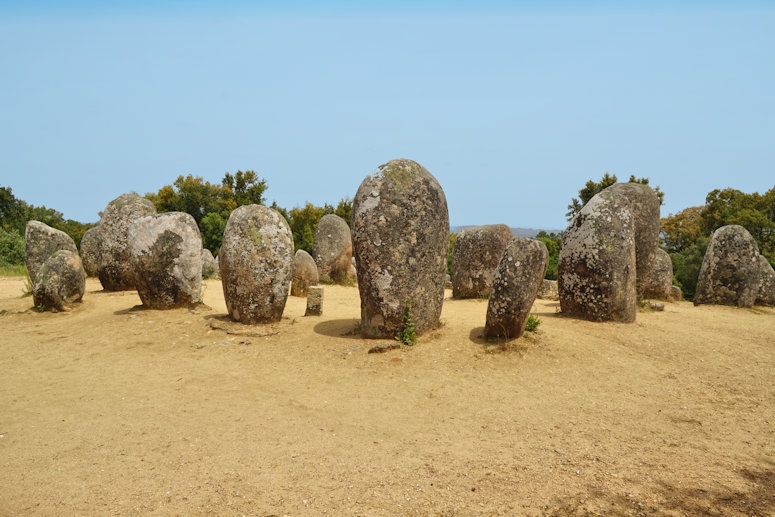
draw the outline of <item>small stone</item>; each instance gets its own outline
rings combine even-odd
[[[310,286],[307,296],[307,304],[305,316],[322,316],[323,294],[323,286]]]

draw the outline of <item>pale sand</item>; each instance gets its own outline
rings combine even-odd
[[[446,299],[440,329],[420,337],[416,346],[370,355],[367,349],[390,340],[365,340],[352,333],[360,317],[357,287],[325,286],[323,317],[304,317],[305,299],[289,298],[282,323],[268,327],[247,327],[255,336],[228,334],[207,324],[210,317],[222,320],[226,312],[219,281],[207,280],[204,301],[211,309],[156,311],[135,309],[141,303],[135,292],[107,293],[91,278],[82,304],[69,313],[37,313],[30,297],[21,298],[24,280],[0,277],[0,515],[705,515],[775,515],[775,310],[668,303],[664,312],[640,312],[634,324],[597,324],[560,316],[557,302],[537,301],[533,309],[542,321],[538,333],[511,342],[505,351],[481,339],[487,301]]]

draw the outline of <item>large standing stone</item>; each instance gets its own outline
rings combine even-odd
[[[103,288],[108,291],[118,291],[135,289],[135,277],[129,258],[128,230],[132,223],[139,218],[157,213],[151,201],[141,197],[135,193],[129,193],[120,196],[109,203],[103,213],[99,226],[99,248],[98,275]]]
[[[746,229],[738,225],[728,225],[717,229],[713,234],[705,254],[699,275],[694,300],[694,305],[710,304],[730,305],[744,307],[752,307],[756,301],[759,291],[760,264],[758,247],[754,239]]]
[[[100,253],[99,249],[100,243],[99,226],[95,226],[88,229],[81,238],[80,247],[80,255],[84,269],[87,275],[91,277],[98,277]]]
[[[85,290],[85,275],[80,257],[77,252],[70,250],[59,250],[50,256],[43,264],[33,282],[32,291],[35,306],[43,310],[66,311],[72,303],[81,301]]]
[[[226,226],[219,255],[220,270],[225,300],[229,314],[234,320],[248,324],[277,322],[281,319],[289,291],[293,256],[293,240],[291,231],[286,220],[276,211],[261,205],[243,205],[232,211]]]
[[[310,254],[303,249],[299,249],[295,254],[292,266],[291,296],[303,297],[307,296],[310,286],[316,286],[319,282],[319,276],[318,267]]]
[[[34,283],[38,273],[46,260],[59,250],[68,250],[77,254],[77,249],[74,242],[71,237],[64,232],[49,226],[39,221],[32,220],[27,223],[25,231],[25,258],[26,264],[31,281]]]
[[[364,336],[371,338],[392,338],[398,335],[404,326],[408,301],[412,302],[412,317],[417,335],[438,326],[443,303],[449,228],[448,211],[445,195],[437,180],[422,166],[412,160],[398,159],[380,166],[376,172],[363,180],[353,200],[352,225],[353,248],[357,266],[358,283],[361,300],[361,330]]]
[[[202,282],[202,246],[200,232],[194,219],[190,214],[181,212],[167,212],[159,214],[142,217],[134,221],[128,230],[129,255],[132,268],[135,276],[134,283],[144,306],[153,309],[167,309],[193,306],[199,302]]]
[[[320,219],[314,236],[312,257],[317,265],[321,282],[345,283],[351,280],[352,241],[350,228],[344,219],[334,214],[326,214]]]
[[[651,275],[658,247],[660,224],[660,204],[659,199],[653,189],[646,185],[639,183],[629,182],[612,184],[608,189],[625,197],[629,200],[634,220],[634,230],[636,261],[636,289],[638,298],[643,297],[651,281]]]
[[[642,297],[652,299],[667,300],[671,299],[673,272],[672,262],[668,253],[661,248],[657,248],[654,264],[651,274],[650,281],[643,293]]]
[[[559,300],[558,288],[558,284],[557,280],[552,280],[544,279],[539,289],[537,294],[537,298],[547,300],[551,300],[555,301]]]
[[[758,305],[775,306],[775,271],[767,259],[763,255],[759,255],[758,261],[760,270],[758,292],[756,303]]]
[[[545,275],[548,263],[548,250],[542,241],[520,237],[513,237],[507,245],[495,272],[486,315],[485,337],[519,338],[523,333],[529,314]]]
[[[593,197],[572,220],[564,234],[558,267],[558,287],[561,309],[564,314],[593,321],[607,321],[634,322],[637,313],[635,231],[635,215],[629,199],[609,187]]]
[[[514,235],[511,229],[506,224],[495,224],[465,228],[457,237],[454,244],[452,258],[451,278],[453,297],[458,298],[485,298],[489,296],[496,269],[507,246]]]

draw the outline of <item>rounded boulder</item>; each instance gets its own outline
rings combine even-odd
[[[452,256],[451,281],[454,298],[487,298],[490,293],[496,269],[507,246],[514,236],[513,232],[506,224],[497,224],[464,228],[455,240]]]
[[[39,221],[30,220],[27,223],[25,231],[25,261],[31,281],[34,282],[38,273],[47,259],[60,250],[67,250],[78,254],[77,249],[74,242],[70,236],[64,232],[49,226]]]
[[[70,250],[59,250],[52,254],[42,265],[33,283],[32,290],[35,306],[41,310],[64,311],[68,310],[71,304],[81,301],[85,291],[85,275],[80,257],[77,252]]]

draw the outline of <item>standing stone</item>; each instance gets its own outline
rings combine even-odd
[[[351,231],[345,220],[337,215],[333,214],[326,214],[320,219],[314,236],[312,257],[317,265],[321,282],[345,283],[352,279],[351,274],[352,244]]]
[[[363,180],[353,200],[352,225],[353,248],[357,266],[358,284],[361,300],[361,332],[367,338],[395,338],[403,328],[409,299],[412,305],[412,318],[417,336],[438,326],[443,302],[447,262],[449,223],[446,199],[443,191],[437,180],[422,166],[412,160],[398,159],[380,166],[376,172]]]
[[[669,300],[674,302],[683,300],[683,295],[682,291],[680,287],[675,285],[672,285],[670,289],[670,293]]]
[[[99,248],[98,275],[103,288],[107,291],[135,290],[135,277],[129,258],[128,230],[132,223],[139,218],[157,213],[151,201],[141,197],[135,193],[129,193],[120,196],[109,203],[103,213],[99,226]]]
[[[556,280],[552,280],[544,279],[541,285],[537,294],[537,298],[542,299],[555,301],[559,300],[558,287],[558,283]]]
[[[291,296],[303,297],[307,296],[310,286],[316,286],[319,282],[318,267],[310,254],[306,250],[299,249],[295,254],[292,266]]]
[[[558,266],[558,287],[561,309],[564,314],[593,321],[634,322],[637,313],[635,231],[635,216],[629,199],[609,187],[593,197],[571,221],[564,235]]]
[[[489,296],[496,269],[507,246],[514,235],[511,229],[506,224],[496,224],[464,228],[455,240],[452,256],[451,281],[454,298],[485,298]]]
[[[231,213],[224,232],[223,241],[219,254],[220,272],[228,313],[236,321],[249,324],[278,322],[281,318],[289,292],[294,245],[291,230],[283,216],[271,208],[256,204],[240,206]]]
[[[759,255],[758,259],[760,271],[759,279],[758,292],[756,303],[758,305],[775,306],[775,271],[767,259],[763,255]]]
[[[307,297],[307,303],[305,316],[322,316],[322,311],[324,288],[321,286],[310,286]]]
[[[642,298],[651,281],[651,275],[655,260],[658,247],[660,224],[660,204],[659,199],[653,189],[644,184],[631,182],[611,184],[607,189],[625,197],[629,200],[632,213],[634,217],[634,230],[636,261],[636,289],[638,298]]]
[[[753,306],[759,293],[759,279],[760,275],[759,252],[756,242],[746,229],[738,225],[728,225],[717,229],[713,234],[702,263],[698,279],[694,301],[694,305],[711,304],[729,305],[749,308]]]
[[[27,222],[25,233],[25,258],[26,264],[31,281],[34,282],[39,271],[46,260],[59,250],[66,250],[71,251],[77,254],[77,249],[74,242],[71,237],[64,232],[53,228],[41,222],[32,220]]]
[[[667,300],[671,299],[671,293],[673,274],[672,262],[668,253],[661,248],[657,248],[654,264],[649,283],[643,293],[643,297],[652,299]]]
[[[200,301],[202,274],[201,236],[196,222],[190,214],[181,212],[168,212],[139,218],[133,222],[128,231],[129,259],[135,276],[134,283],[144,307],[154,309],[168,309],[193,306]]]
[[[100,255],[99,248],[100,239],[99,234],[99,226],[93,226],[87,230],[81,238],[80,247],[80,255],[86,274],[91,277],[97,277],[98,273],[99,259]]]
[[[523,333],[533,304],[546,272],[548,261],[548,250],[542,241],[520,237],[513,237],[509,242],[496,269],[486,315],[485,337],[519,338]]]
[[[202,270],[202,278],[210,278],[216,276],[218,273],[218,266],[216,260],[213,256],[211,251],[206,248],[202,248],[201,252]]]
[[[33,282],[32,291],[35,306],[43,310],[66,311],[72,303],[80,302],[85,291],[85,275],[80,257],[77,252],[68,249],[56,251],[43,264]]]

